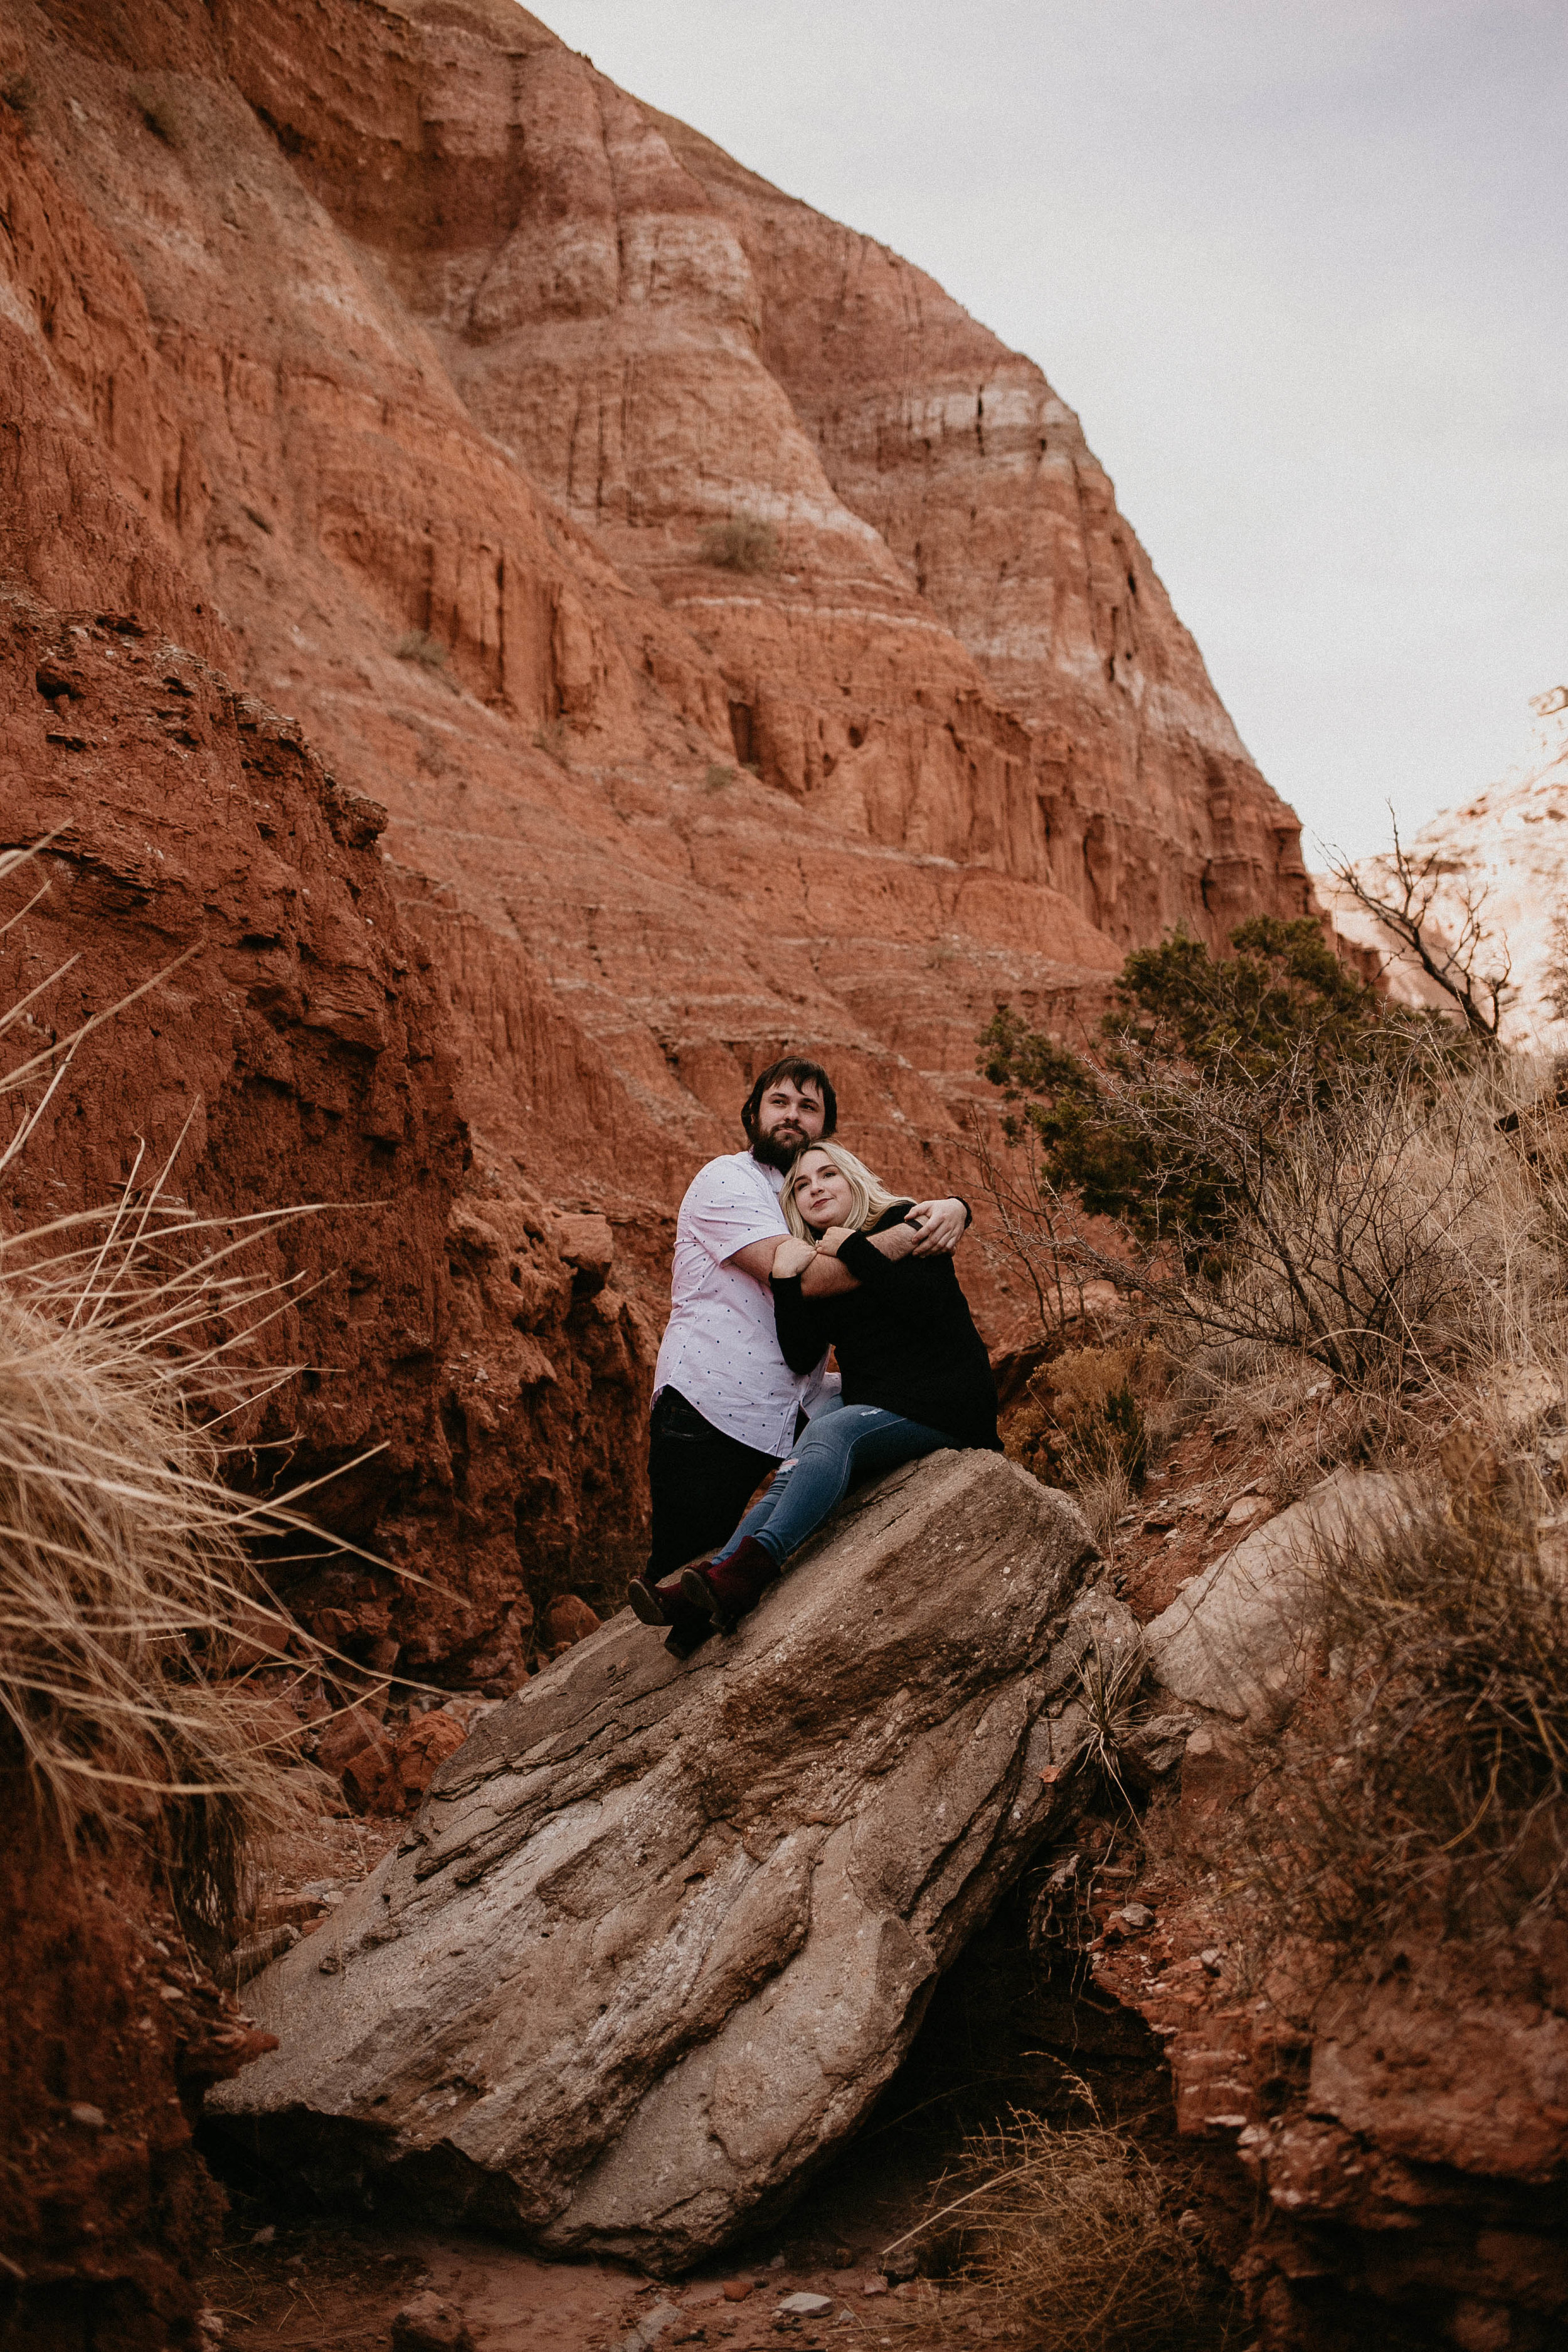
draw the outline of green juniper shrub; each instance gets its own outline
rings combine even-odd
[[[1002,1125],[1010,1142],[1030,1132],[1039,1150],[1039,1178],[1054,1193],[1073,1195],[1089,1215],[1113,1218],[1145,1245],[1177,1237],[1188,1256],[1226,1235],[1237,1210],[1233,1168],[1209,1109],[1219,1100],[1245,1102],[1247,1122],[1263,1140],[1295,1114],[1322,1104],[1348,1068],[1398,1067],[1414,1056],[1451,1066],[1468,1051],[1464,1034],[1433,1016],[1390,1005],[1334,956],[1315,919],[1258,917],[1232,931],[1229,954],[1218,956],[1180,929],[1156,947],[1132,951],[1124,963],[1094,1058],[1073,1054],[1000,1003],[982,1037],[977,1067],[1010,1105]]]

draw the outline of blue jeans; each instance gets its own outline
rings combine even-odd
[[[948,1434],[892,1412],[868,1405],[841,1405],[814,1418],[761,1498],[715,1558],[715,1564],[729,1558],[745,1538],[753,1537],[780,1567],[815,1532],[852,1486],[956,1442]]]

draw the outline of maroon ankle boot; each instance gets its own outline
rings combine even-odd
[[[756,1606],[767,1588],[782,1572],[764,1547],[748,1536],[727,1559],[682,1571],[679,1582],[683,1597],[708,1612],[721,1632],[728,1633]]]
[[[676,1612],[685,1609],[679,1575],[671,1575],[656,1584],[645,1577],[632,1579],[627,1590],[627,1601],[641,1622],[652,1627],[668,1627],[675,1622]]]

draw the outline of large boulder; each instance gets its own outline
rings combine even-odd
[[[1222,1554],[1144,1628],[1148,1659],[1158,1684],[1180,1700],[1257,1727],[1266,1726],[1300,1695],[1319,1614],[1315,1586],[1325,1559],[1359,1522],[1385,1523],[1409,1505],[1399,1479],[1375,1471],[1342,1470],[1322,1480],[1306,1496]]]
[[[331,1921],[264,1973],[247,1998],[280,2046],[214,2098],[214,2112],[262,2158],[301,2171],[325,2194],[402,2186],[426,2211],[502,2228],[557,2252],[616,2252],[664,2269],[681,2267],[779,2205],[860,2120],[908,2048],[937,1978],[1049,1827],[1079,1738],[1078,1663],[1085,1649],[1132,1631],[1108,1595],[1079,1592],[1094,1546],[1077,1507],[996,1454],[943,1452],[896,1474],[854,1500],[733,1638],[714,1641],[682,1665],[626,1612],[574,1647],[478,1727],[440,1770],[411,1833]]]

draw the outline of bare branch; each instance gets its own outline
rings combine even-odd
[[[1394,819],[1393,832],[1392,878],[1385,891],[1375,887],[1366,873],[1342,856],[1330,866],[1335,881],[1397,942],[1397,958],[1415,962],[1432,982],[1447,996],[1471,1035],[1488,1045],[1497,1045],[1505,1000],[1516,992],[1511,981],[1511,958],[1505,938],[1494,942],[1484,919],[1486,891],[1465,888],[1458,894],[1461,919],[1457,938],[1450,944],[1437,925],[1433,912],[1444,876],[1436,852],[1415,861],[1402,843]],[[1484,969],[1481,961],[1500,958],[1500,969]]]

